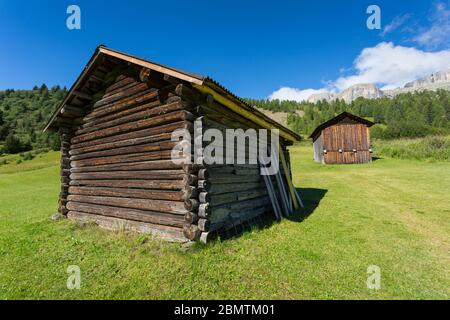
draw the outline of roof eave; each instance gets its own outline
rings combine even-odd
[[[103,55],[110,56],[143,67],[172,76],[181,80],[187,81],[197,88],[208,88],[215,91],[219,95],[244,109],[246,114],[252,117],[261,118],[259,122],[268,124],[265,127],[269,129],[273,127],[279,129],[282,133],[283,137],[293,142],[301,140],[301,136],[268,117],[263,113],[236,96],[211,78],[189,73],[149,61],[99,45],[96,49],[89,61],[68,92],[65,98],[51,117],[44,129],[44,132],[51,128],[56,118],[66,104],[72,96],[74,92],[83,81],[88,74],[95,63]]]

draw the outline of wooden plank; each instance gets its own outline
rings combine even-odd
[[[165,114],[176,111],[183,110],[183,104],[179,102],[174,103],[160,106],[159,103],[152,103],[146,104],[146,110],[135,113],[117,118],[109,121],[103,121],[97,124],[87,123],[81,130],[77,130],[76,134],[79,135],[94,131],[112,127],[125,123],[144,119],[152,117],[152,116]]]
[[[123,219],[87,213],[75,211],[69,211],[67,215],[69,219],[83,223],[94,223],[104,229],[116,231],[128,230],[134,232],[149,234],[156,236],[166,241],[179,242],[186,242],[187,240],[185,237],[181,228],[160,225]]]
[[[135,94],[149,89],[146,83],[137,83],[133,86],[125,90],[121,90],[118,92],[105,98],[101,99],[98,101],[94,103],[94,108],[98,108],[115,102],[120,100],[124,98],[127,98]]]
[[[149,101],[142,104],[139,104],[136,106],[133,105],[121,111],[117,111],[113,113],[105,115],[106,116],[94,118],[90,120],[87,120],[87,122],[84,118],[84,123],[82,127],[83,128],[87,125],[94,125],[124,117],[150,108],[160,106],[161,104],[162,103],[158,100],[154,100],[156,101]]]
[[[169,141],[160,141],[152,143],[145,144],[133,146],[129,146],[117,148],[91,152],[78,154],[79,155],[74,155],[70,157],[70,161],[80,160],[90,158],[95,158],[120,155],[127,154],[141,153],[148,152],[152,152],[164,150],[170,150],[174,148],[178,143],[178,142]]]
[[[133,140],[139,138],[149,138],[154,136],[158,137],[164,134],[170,133],[171,134],[174,130],[181,129],[191,130],[193,125],[189,122],[185,121],[180,121],[171,123],[158,126],[116,135],[99,139],[89,141],[76,144],[72,143],[71,146],[71,151],[75,150],[94,146],[100,150],[104,148],[108,149],[110,146],[103,147],[103,145],[116,142],[120,142],[120,146],[125,146],[127,141],[130,141],[131,145],[133,144]]]
[[[143,161],[159,160],[163,160],[172,159],[172,150],[164,150],[162,151],[148,152],[144,153],[128,154],[115,156],[96,158],[92,158],[75,161],[70,162],[71,167],[77,168],[80,167],[93,166],[110,164],[125,163],[129,163]],[[180,158],[182,157],[182,153],[180,151]]]
[[[156,224],[170,226],[181,227],[185,224],[184,220],[184,216],[167,214],[151,211],[116,207],[70,201],[66,204],[69,211],[77,211],[105,216],[109,216],[119,218]]]
[[[80,148],[70,150],[69,153],[71,155],[77,155],[84,154],[97,151],[106,150],[110,150],[123,147],[153,143],[157,142],[170,140],[172,135],[171,133],[163,133],[155,135],[142,137],[140,138],[136,138],[114,142]]]
[[[148,89],[148,90],[138,93],[129,97],[126,97],[122,100],[116,101],[115,103],[109,104],[95,110],[94,110],[84,117],[84,121],[88,122],[93,119],[102,117],[115,112],[121,111],[128,108],[132,106],[136,106],[148,101],[155,99],[158,95],[158,91],[155,89]]]
[[[69,195],[67,198],[68,201],[73,201],[83,203],[88,203],[100,205],[104,205],[118,207],[154,211],[175,214],[184,216],[187,212],[184,206],[184,202],[177,201],[159,200],[148,201],[147,199],[130,198],[120,197],[94,196],[82,195]]]
[[[163,115],[157,116],[147,119],[140,120],[120,125],[115,127],[104,129],[98,131],[75,136],[71,141],[71,143],[75,144],[86,141],[93,140],[101,138],[115,135],[128,132],[135,130],[158,126],[159,125],[166,124],[183,120],[193,120],[194,116],[189,112],[182,110],[184,111],[177,111],[173,112]]]
[[[183,169],[183,165],[175,163],[171,160],[158,160],[154,161],[145,161],[126,163],[113,164],[93,166],[88,167],[72,168],[70,170],[71,173],[92,172],[102,172],[125,171],[153,170],[164,170]]]
[[[105,179],[110,180],[117,179],[121,180],[125,179],[148,180],[163,180],[182,179],[184,176],[184,170],[146,170],[144,171],[115,171],[111,172],[107,171],[101,172],[74,173],[70,174],[70,179],[75,180],[100,180]]]
[[[154,189],[167,190],[183,190],[187,184],[188,185],[187,181],[181,180],[70,180],[70,186],[82,186],[101,187],[124,188]]]
[[[123,197],[132,198],[161,200],[184,201],[186,200],[185,192],[181,191],[161,190],[144,189],[124,188],[94,187],[83,187],[71,186],[68,188],[68,192],[72,195],[104,196],[115,197]]]

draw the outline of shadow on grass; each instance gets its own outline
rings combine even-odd
[[[318,206],[320,202],[324,197],[328,190],[324,189],[308,188],[298,188],[296,189],[302,200],[304,205],[304,208],[298,210],[292,214],[288,217],[286,219],[297,222],[301,222],[308,218],[315,210]]]
[[[324,189],[306,188],[296,188],[304,204],[304,208],[298,210],[287,217],[282,217],[285,219],[296,222],[301,222],[308,218],[315,210],[328,191]],[[234,226],[230,229],[218,231],[215,237],[219,236],[221,240],[227,240],[233,238],[237,238],[243,235],[247,231],[252,229],[261,230],[271,227],[276,220],[273,212],[265,214],[245,223]]]

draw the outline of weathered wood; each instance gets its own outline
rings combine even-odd
[[[103,172],[126,171],[152,170],[167,170],[182,169],[186,174],[187,172],[185,166],[181,164],[175,163],[171,160],[157,160],[155,161],[146,161],[126,163],[113,164],[93,166],[88,167],[72,168],[70,170],[71,173],[94,172]]]
[[[185,222],[189,223],[190,224],[194,223],[198,221],[199,217],[198,215],[192,212],[187,212],[185,215]]]
[[[181,227],[185,224],[184,219],[184,215],[174,215],[151,211],[117,207],[102,205],[69,201],[66,208],[70,211],[78,211],[88,213],[97,214],[105,216],[110,216],[119,218],[145,222],[163,225]]]
[[[265,185],[261,182],[257,182],[259,183],[250,183],[228,184],[212,184],[208,191],[209,193],[214,194],[243,191],[254,189],[263,187]]]
[[[267,190],[263,188],[259,188],[261,189],[257,189],[245,191],[234,192],[219,194],[205,195],[203,198],[205,201],[207,197],[209,205],[213,207],[229,203],[234,203],[240,201],[252,199],[267,195]]]
[[[198,228],[202,231],[209,231],[209,230],[211,223],[208,219],[199,219],[198,222]]]
[[[257,175],[233,176],[235,175],[217,175],[209,178],[208,182],[212,185],[217,184],[226,184],[245,183],[252,183],[256,182],[263,181],[261,176]]]
[[[80,160],[90,158],[94,158],[110,156],[114,156],[124,154],[140,153],[173,149],[179,142],[175,142],[168,140],[170,141],[160,141],[141,145],[124,147],[91,152],[74,155],[70,157],[70,161]]]
[[[124,99],[111,104],[106,105],[100,108],[94,110],[84,117],[84,121],[89,121],[95,118],[99,118],[115,112],[121,111],[130,107],[131,106],[135,106],[148,101],[154,99],[158,96],[158,91],[155,89],[148,89],[148,90],[138,93],[129,97],[124,98]]]
[[[100,150],[102,149],[104,144],[119,142],[118,146],[124,146],[129,145],[125,143],[133,144],[134,139],[143,138],[149,138],[157,136],[158,137],[164,134],[171,133],[178,129],[184,130],[183,129],[190,131],[192,127],[192,123],[185,121],[178,121],[176,122],[154,127],[117,135],[89,141],[76,144],[71,144],[71,151],[94,146]]]
[[[212,221],[216,221],[224,219],[232,213],[238,213],[246,209],[250,209],[263,206],[270,205],[270,200],[268,196],[265,196],[257,198],[243,201],[235,202],[219,206],[212,208],[212,212],[209,218]]]
[[[194,199],[188,199],[184,201],[184,206],[186,210],[194,212],[198,212],[197,211],[199,207],[199,203],[198,200]]]
[[[184,202],[161,200],[157,200],[149,201],[146,199],[129,198],[119,197],[93,196],[81,195],[69,195],[67,198],[68,201],[73,201],[83,203],[88,203],[118,207],[154,211],[158,212],[185,215],[187,211],[184,206]]]
[[[96,124],[86,123],[81,130],[77,130],[76,134],[79,135],[94,131],[112,127],[125,123],[139,120],[149,118],[155,115],[160,115],[165,114],[176,111],[183,110],[184,107],[182,103],[178,102],[173,103],[161,106],[157,103],[152,103],[146,104],[144,110],[128,115],[124,115],[119,118],[107,121],[103,121]]]
[[[198,171],[198,175],[199,179],[203,180],[207,180],[209,178],[209,174],[207,170],[208,169],[201,169]]]
[[[187,240],[185,237],[181,228],[174,227],[154,224],[143,222],[98,215],[90,213],[88,214],[83,212],[73,211],[69,211],[67,215],[69,219],[83,223],[95,223],[102,228],[109,230],[119,231],[126,230],[142,233],[150,234],[159,237],[164,240],[176,242],[184,242]]]
[[[204,244],[208,244],[214,237],[215,236],[214,232],[202,232],[200,236],[200,237],[199,241]]]
[[[232,213],[220,220],[216,221],[211,221],[210,229],[209,233],[212,233],[220,229],[225,230],[233,229],[238,225],[246,222],[256,218],[257,217],[262,215],[267,212],[267,207],[261,207],[253,208],[242,210],[234,214]]]
[[[210,203],[201,203],[199,206],[198,213],[200,217],[204,218],[208,218],[211,214],[211,208],[209,204]]]
[[[183,227],[183,233],[185,237],[189,240],[193,241],[197,240],[200,236],[201,232],[199,229],[197,225],[191,224],[185,224]]]
[[[190,88],[185,84],[178,84],[175,89],[175,94],[187,100],[193,101],[197,104],[202,104],[206,102],[206,96],[197,91]]]
[[[82,142],[101,138],[131,131],[160,125],[183,120],[191,120],[195,118],[190,112],[184,111],[177,111],[169,113],[164,115],[156,116],[151,118],[128,123],[124,124],[118,126],[76,136],[72,138],[71,143],[76,144]]]
[[[210,201],[211,197],[211,195],[207,192],[201,192],[199,195],[199,201],[202,203],[208,203]]]
[[[137,82],[134,78],[130,77],[124,77],[124,78],[117,81],[106,89],[105,92],[105,96],[109,94],[112,94],[116,90],[121,90],[122,88],[131,84],[137,83]]]
[[[159,141],[170,140],[171,138],[171,133],[163,133],[161,134],[133,139],[125,140],[98,145],[70,150],[69,153],[71,155],[78,155],[96,151],[105,150],[110,150],[122,147],[138,145],[145,144],[154,143]]]
[[[211,187],[211,183],[207,180],[198,180],[198,188],[205,190],[207,190]]]
[[[125,90],[121,90],[118,92],[114,94],[102,99],[98,101],[94,104],[94,108],[98,108],[117,101],[148,89],[148,87],[146,83],[137,83],[133,86]]]
[[[147,109],[156,107],[161,106],[161,102],[155,99],[156,100],[150,100],[142,104],[138,104],[137,106],[130,106],[122,111],[109,114],[102,117],[98,117],[87,120],[84,119],[84,122],[81,128],[85,128],[89,126],[93,126],[96,125],[113,120],[114,120],[137,113],[141,111],[147,110]]]
[[[179,145],[179,141],[172,141],[172,131],[179,129],[185,129],[192,133],[194,127],[192,122],[202,114],[203,130],[214,127],[224,133],[227,128],[259,128],[254,123],[227,109],[198,91],[185,82],[169,78],[165,79],[163,74],[145,68],[130,66],[118,67],[120,60],[96,74],[103,79],[101,84],[84,85],[83,91],[95,99],[91,102],[75,99],[69,105],[76,108],[61,118],[67,128],[77,125],[74,132],[67,130],[61,145],[61,172],[62,184],[59,201],[60,210],[82,216],[92,216],[101,221],[111,219],[135,223],[136,228],[144,224],[171,229],[184,233],[182,237],[191,240],[203,238],[205,243],[216,228],[242,223],[270,209],[270,200],[261,177],[258,164],[250,165],[217,165],[174,163],[171,158],[192,157],[194,152],[186,155],[180,150],[173,152],[174,145]],[[247,156],[257,154],[257,147],[248,148],[246,144],[235,144],[233,160],[239,151],[245,151]],[[211,145],[207,142],[200,141],[204,145]],[[227,155],[222,154],[227,161]]]
[[[174,190],[180,190],[184,189],[187,184],[187,180],[70,180],[70,186],[88,186],[120,188],[132,188],[151,189]]]
[[[110,179],[108,180],[116,179],[121,180],[125,179],[150,180],[150,179],[157,180],[161,180],[182,179],[184,175],[184,170],[147,170],[145,171],[117,171],[109,172],[111,171],[97,172],[77,173],[73,173],[70,175],[70,179],[75,180],[95,180]]]
[[[61,114],[66,114],[71,117],[79,117],[83,115],[84,113],[83,109],[80,108],[67,105],[65,105],[61,110]]]
[[[75,90],[75,91],[72,92],[73,95],[83,99],[86,100],[91,101],[93,99],[92,96],[83,92]]]
[[[103,196],[116,197],[122,197],[135,198],[155,200],[165,200],[180,201],[184,201],[190,198],[186,198],[185,191],[181,190],[179,191],[161,190],[125,188],[94,187],[84,187],[70,186],[66,195],[69,193],[73,195]]]
[[[162,150],[164,151],[148,152],[144,153],[128,154],[115,156],[96,158],[85,159],[77,161],[71,161],[70,165],[75,168],[80,167],[92,166],[109,164],[124,163],[129,163],[143,161],[159,160],[172,159],[172,150]],[[182,158],[183,154],[179,151],[179,157]]]
[[[198,194],[198,190],[196,187],[187,185],[183,190],[183,199],[185,200],[189,199],[193,199],[197,198]]]

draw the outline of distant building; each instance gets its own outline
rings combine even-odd
[[[314,148],[314,161],[326,164],[347,164],[366,163],[371,162],[370,135],[369,128],[375,123],[346,112],[343,113],[318,126],[310,136],[313,140]]]

